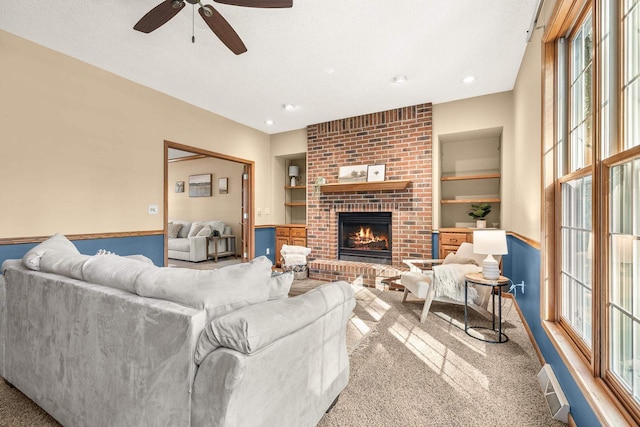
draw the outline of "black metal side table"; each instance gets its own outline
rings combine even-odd
[[[464,309],[465,333],[473,338],[490,343],[503,343],[508,341],[508,336],[502,332],[502,287],[509,283],[509,279],[501,275],[496,279],[485,279],[481,273],[470,273],[465,275],[465,304]],[[481,286],[490,286],[492,294],[492,324],[491,328],[482,326],[468,326],[468,300],[467,296],[469,283]],[[468,329],[486,329],[497,333],[497,340],[484,339],[473,335],[469,333]],[[496,293],[498,296],[498,329],[496,329],[496,306],[495,308]]]

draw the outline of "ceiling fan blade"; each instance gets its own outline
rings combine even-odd
[[[206,5],[199,8],[200,15],[210,28],[216,35],[231,51],[237,55],[241,54],[247,51],[247,49],[242,41],[235,31],[219,12],[217,12],[212,6]]]
[[[150,33],[167,22],[183,9],[185,5],[184,1],[166,0],[151,10],[138,21],[133,28],[144,33]]]
[[[239,6],[259,8],[291,8],[293,4],[293,0],[214,0],[215,2],[223,4]]]

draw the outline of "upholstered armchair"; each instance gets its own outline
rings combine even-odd
[[[473,253],[473,244],[463,242],[455,254],[450,254],[444,259],[408,259],[403,261],[411,270],[401,276],[401,283],[404,287],[403,303],[406,302],[409,293],[425,301],[420,317],[420,322],[424,323],[431,305],[433,301],[444,302],[455,304],[464,304],[465,275],[469,273],[480,272],[483,259],[485,255]],[[470,286],[468,290],[468,307],[491,319],[491,314],[487,309],[491,294],[491,288],[483,286],[477,288]]]

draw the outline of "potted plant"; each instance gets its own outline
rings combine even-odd
[[[475,205],[473,203],[469,212],[469,216],[470,216],[476,220],[476,228],[486,228],[486,217],[491,211],[491,206],[487,203],[484,203]]]
[[[319,196],[321,192],[321,186],[325,184],[326,184],[326,179],[323,177],[317,177],[313,185],[313,195],[315,196]]]

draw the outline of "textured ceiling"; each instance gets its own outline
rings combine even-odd
[[[274,133],[303,128],[310,124],[427,102],[438,103],[512,90],[526,45],[526,33],[536,12],[537,0],[296,0],[291,9],[254,9],[213,3],[208,0],[231,24],[247,46],[248,52],[238,56],[230,52],[210,30],[189,4],[169,22],[150,34],[136,32],[131,28],[147,11],[159,4],[160,0],[116,0],[82,1],[0,0],[0,29],[22,37],[230,119],[267,133]],[[390,80],[399,73],[408,77],[404,84],[394,84]],[[472,84],[464,84],[461,80],[469,74],[477,77]],[[286,103],[296,104],[296,110],[285,112],[281,106]],[[194,27],[196,42],[190,42]],[[271,127],[264,123],[269,119],[275,122]]]

